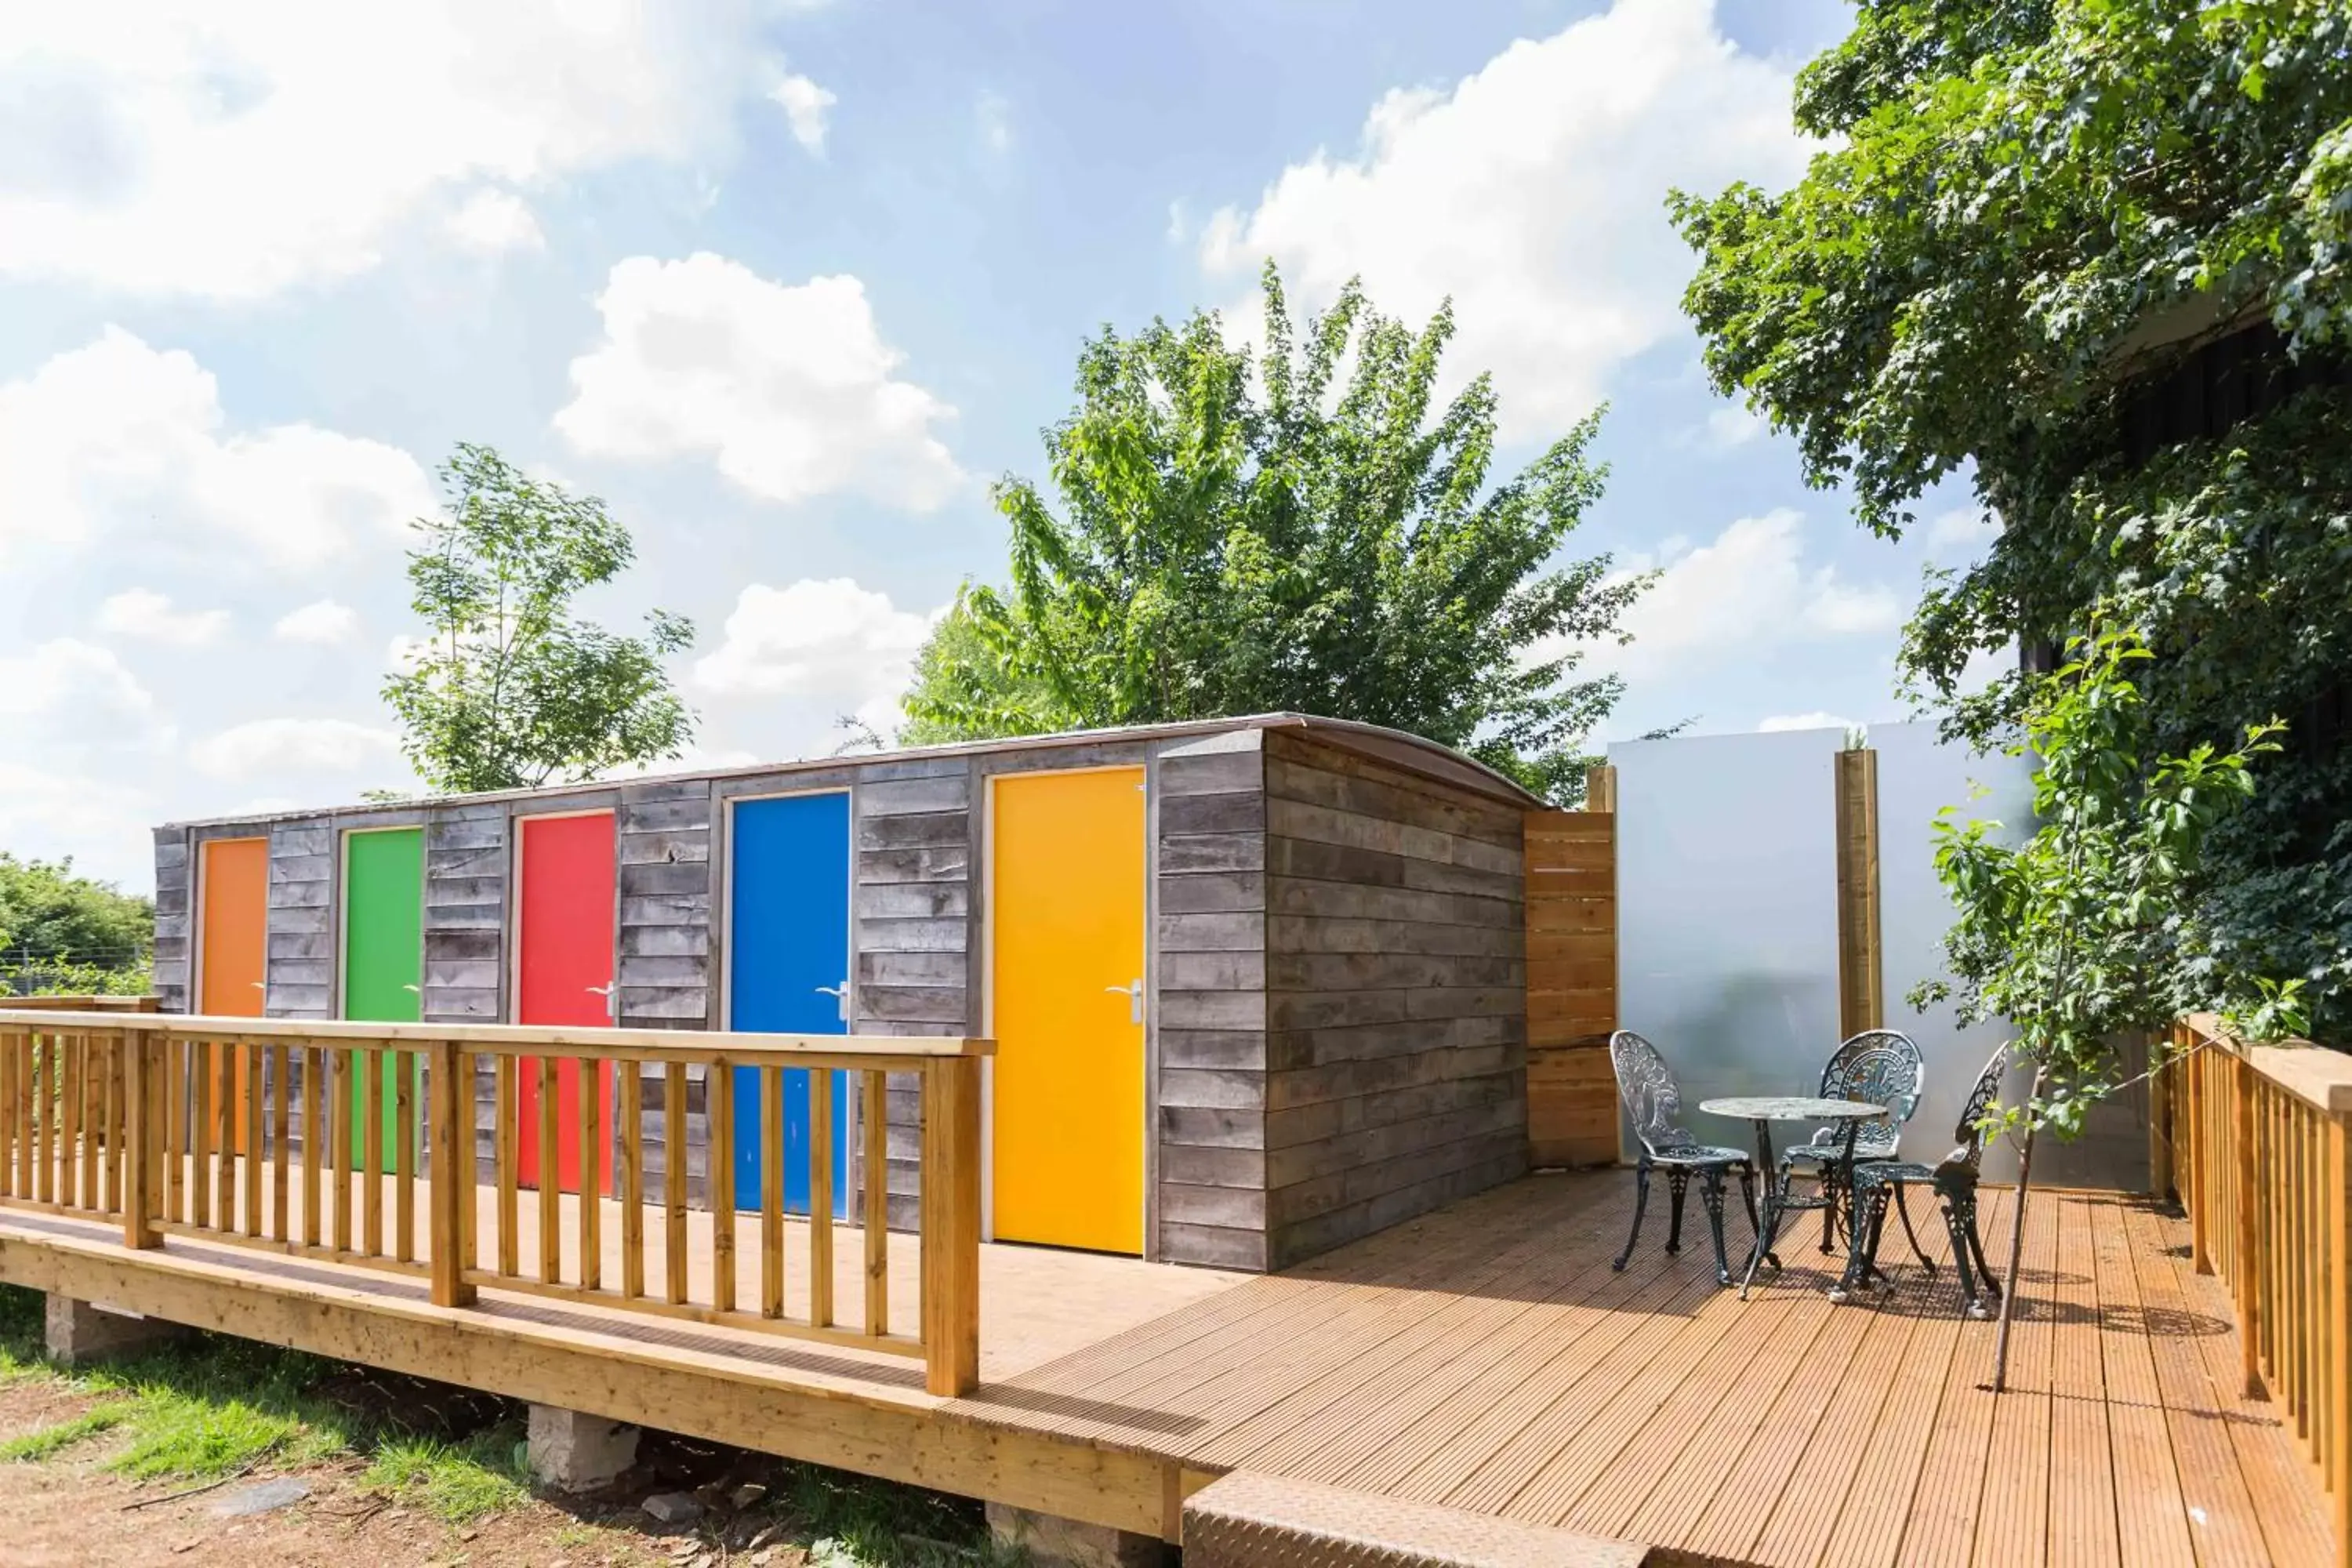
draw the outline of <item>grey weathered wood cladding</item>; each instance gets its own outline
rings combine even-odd
[[[190,1005],[196,843],[205,837],[267,834],[270,842],[268,1007],[281,1017],[338,1014],[341,834],[350,828],[421,823],[425,832],[423,1011],[427,1021],[479,1022],[512,1017],[518,820],[536,814],[610,809],[615,817],[615,1012],[624,1026],[718,1027],[724,1025],[730,802],[770,795],[845,789],[852,798],[852,1029],[858,1034],[981,1034],[985,1021],[989,781],[1011,773],[1115,766],[1144,768],[1148,792],[1147,1251],[1160,1259],[1246,1269],[1278,1268],[1514,1175],[1525,1166],[1525,1012],[1519,814],[1533,802],[1467,760],[1408,738],[1280,716],[961,748],[157,830],[157,985],[167,1009]],[[919,1191],[919,1110],[912,1079],[889,1081],[887,1100],[890,1221],[911,1225]],[[697,1202],[706,1194],[704,1084],[698,1069],[688,1079],[684,1172]],[[644,1078],[647,1188],[657,1194],[669,1165],[659,1075]],[[478,1156],[490,1159],[492,1103],[486,1071],[478,1090]]]

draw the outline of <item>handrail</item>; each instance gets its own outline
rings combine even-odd
[[[993,1055],[994,1043],[985,1037],[815,1035],[671,1029],[373,1022],[152,1013],[126,1016],[113,1011],[21,1009],[16,1005],[35,999],[8,998],[0,1010],[0,1029],[14,1026],[43,1029],[124,1028],[176,1038],[389,1041],[412,1042],[420,1047],[446,1040],[501,1051],[557,1048],[553,1055],[620,1052],[636,1058],[673,1051],[703,1059],[722,1041],[729,1055],[746,1066],[754,1056],[922,1058],[980,1058]]]
[[[2237,1310],[2247,1393],[2276,1399],[2319,1470],[2333,1504],[2339,1568],[2352,1568],[2352,1058],[2299,1041],[2270,1046],[2236,1040],[2212,1015],[2194,1015],[2178,1024],[2163,1095],[2176,1186],[2189,1217],[2194,1268],[2224,1279]]]
[[[155,1014],[161,999],[153,994],[129,995],[72,994],[16,996],[0,994],[0,1005],[16,1011],[39,1011],[48,1016],[59,1012],[100,1012],[114,1017],[125,1013]]]
[[[978,1380],[981,1061],[994,1049],[989,1039],[335,1022],[0,1008],[0,1204],[120,1222],[125,1247],[148,1249],[176,1235],[426,1278],[435,1305],[462,1310],[488,1288],[919,1357],[933,1394],[968,1394]],[[915,1078],[921,1114],[915,1332],[892,1329],[887,1083]],[[862,1179],[862,1313],[836,1321],[835,1157],[856,1142]],[[785,1214],[784,1092],[794,1072],[809,1086],[805,1217]],[[761,1110],[757,1190],[737,1194],[735,1097],[756,1094]],[[852,1074],[853,1121],[835,1128],[834,1073]],[[689,1102],[703,1112],[703,1138],[688,1139]],[[477,1134],[487,1099],[488,1149]],[[739,1283],[739,1255],[757,1267]]]

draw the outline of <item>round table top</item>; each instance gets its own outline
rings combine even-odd
[[[1839,1121],[1878,1117],[1886,1114],[1886,1107],[1859,1100],[1807,1097],[1719,1097],[1701,1101],[1699,1110],[1713,1114],[1755,1121]]]

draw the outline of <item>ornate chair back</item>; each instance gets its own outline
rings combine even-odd
[[[1612,1036],[1609,1047],[1619,1094],[1645,1152],[1654,1155],[1666,1149],[1692,1144],[1696,1140],[1678,1122],[1679,1091],[1671,1068],[1654,1045],[1633,1031],[1620,1029]]]
[[[1841,1044],[1825,1066],[1821,1081],[1822,1098],[1855,1100],[1888,1107],[1885,1118],[1863,1124],[1859,1136],[1860,1142],[1893,1152],[1901,1128],[1916,1112],[1925,1084],[1925,1055],[1916,1042],[1899,1031],[1878,1029],[1861,1032]],[[1815,1142],[1843,1142],[1843,1128],[1830,1128],[1815,1135]]]
[[[2005,1045],[1995,1051],[1983,1068],[1964,1106],[1955,1129],[1957,1145],[1937,1168],[1943,1173],[1963,1173],[1971,1183],[1978,1176],[1989,1133],[1979,1124],[1996,1100],[2008,1066],[2009,1047]]]

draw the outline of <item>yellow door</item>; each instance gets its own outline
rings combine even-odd
[[[1143,1250],[1145,1089],[1141,990],[1145,947],[1145,798],[1140,768],[1001,778],[992,788],[993,924],[992,1214],[997,1238],[1131,1254]]]

